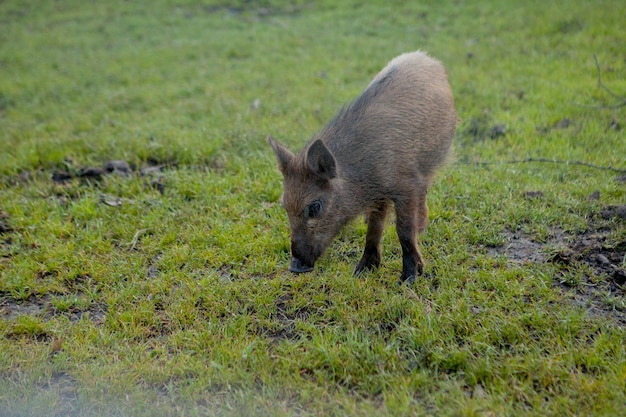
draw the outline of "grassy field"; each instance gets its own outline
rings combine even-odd
[[[415,416],[626,415],[626,104],[626,3],[620,0],[594,1],[419,2],[249,1],[4,1],[0,4],[0,416]],[[430,225],[420,238],[428,275],[411,286],[396,286],[402,255],[391,220],[383,238],[383,267],[356,279],[351,275],[365,241],[365,225],[358,220],[345,229],[309,275],[289,274],[289,224],[279,202],[283,182],[266,137],[269,133],[295,150],[366,86],[371,78],[395,55],[418,49],[427,51],[447,65],[460,119],[453,161],[440,174],[430,194]]]

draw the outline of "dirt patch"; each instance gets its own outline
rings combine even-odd
[[[626,271],[621,266],[624,260],[626,251],[626,242],[622,242],[615,245],[607,243],[605,234],[591,233],[582,235],[572,244],[553,255],[548,261],[559,263],[568,266],[570,265],[575,266],[580,263],[584,263],[590,266],[596,276],[605,277],[611,285],[611,291],[615,291],[622,290],[622,286],[626,283]]]
[[[505,255],[510,263],[519,265],[550,262],[559,266],[559,272],[554,278],[553,286],[568,294],[574,303],[586,309],[591,315],[609,317],[621,326],[626,326],[626,241],[616,242],[609,238],[611,231],[601,219],[621,217],[622,207],[604,207],[595,220],[590,220],[590,230],[580,234],[569,234],[558,228],[551,229],[548,239],[539,242],[532,236],[521,231],[506,230],[502,232],[505,244],[487,250],[493,255]]]
[[[506,229],[502,234],[506,243],[500,246],[488,248],[489,252],[493,255],[505,255],[509,261],[517,264],[530,263],[541,263],[547,261],[547,256],[544,252],[544,245],[536,241],[530,236],[520,231],[514,232]]]
[[[92,303],[89,307],[85,309],[77,308],[71,308],[66,311],[62,312],[55,310],[55,315],[63,315],[68,317],[72,321],[79,321],[84,318],[88,319],[93,323],[97,325],[103,324],[106,318],[108,307],[105,303]]]
[[[4,211],[0,211],[0,263],[3,258],[11,258],[10,246],[12,245],[13,241],[10,234],[14,231],[9,221],[9,215]]]
[[[622,205],[620,206],[608,206],[603,208],[600,214],[604,219],[610,219],[616,217],[626,221],[626,205]]]
[[[87,318],[95,324],[100,324],[104,323],[108,308],[105,303],[94,302],[85,308],[81,308],[72,306],[62,311],[55,307],[53,303],[53,297],[49,295],[39,297],[32,295],[23,300],[16,300],[9,294],[0,292],[0,318],[9,321],[24,315],[41,317],[45,321],[58,317],[66,317],[74,322],[82,319]]]
[[[501,123],[493,123],[487,114],[483,113],[482,115],[470,118],[464,131],[466,138],[470,138],[472,142],[479,142],[491,139],[498,139],[506,135],[508,129],[506,125]]]
[[[298,308],[294,309],[292,306],[293,302],[293,295],[290,293],[284,293],[274,301],[275,308],[275,312],[273,315],[273,322],[279,323],[278,327],[264,329],[264,332],[267,337],[275,341],[283,340],[285,339],[294,340],[298,339],[300,335],[296,328],[296,320],[305,320],[310,316],[310,312],[305,308]]]
[[[158,278],[160,272],[158,267],[158,263],[161,257],[161,253],[154,255],[148,263],[146,270],[146,278],[149,280],[153,279]]]
[[[184,16],[189,19],[195,17],[200,12],[211,14],[218,13],[227,13],[233,16],[236,16],[244,20],[249,20],[253,18],[268,18],[276,16],[294,16],[300,14],[302,10],[311,6],[303,5],[290,5],[279,7],[257,7],[251,3],[239,6],[223,4],[202,6],[199,10],[191,8],[184,10]]]
[[[162,180],[162,172],[168,164],[161,164],[157,161],[149,161],[148,165],[143,167],[136,167],[123,160],[111,160],[106,162],[101,166],[89,166],[75,167],[72,160],[65,169],[53,171],[50,178],[57,184],[65,184],[70,182],[75,178],[85,182],[102,180],[105,176],[114,175],[125,177],[130,176],[136,173],[142,177],[149,178],[153,180]],[[17,179],[13,183],[25,182]]]
[[[12,227],[9,224],[9,220],[8,222],[9,214],[4,211],[0,211],[0,235],[8,234],[9,233],[13,231]]]
[[[275,343],[285,340],[300,340],[308,337],[307,334],[298,328],[298,322],[304,322],[319,314],[318,308],[308,304],[297,303],[294,299],[294,294],[292,289],[288,284],[283,287],[283,293],[274,300],[274,311],[271,316],[271,320],[263,326],[259,326],[258,332]],[[328,288],[323,288],[322,291],[326,292]]]
[[[1,317],[7,320],[11,320],[22,315],[31,315],[36,316],[43,315],[47,304],[49,304],[49,297],[38,298],[31,295],[25,300],[16,300],[8,294],[0,294],[0,317]]]

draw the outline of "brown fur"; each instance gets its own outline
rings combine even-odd
[[[428,215],[426,196],[436,170],[445,162],[451,148],[457,121],[453,97],[444,67],[438,62],[420,51],[401,55],[392,60],[372,81],[362,94],[352,103],[340,111],[330,123],[309,141],[296,156],[269,136],[268,141],[275,151],[284,180],[283,204],[290,220],[292,261],[289,269],[294,272],[306,272],[312,270],[314,264],[344,225],[360,213],[366,213],[368,226],[364,253],[356,267],[355,274],[379,266],[381,259],[380,242],[390,204],[395,206],[397,232],[403,252],[403,268],[401,280],[412,282],[417,274],[422,274],[424,262],[417,246],[417,233],[425,229]]]

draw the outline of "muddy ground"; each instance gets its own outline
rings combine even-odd
[[[558,266],[558,271],[553,280],[553,287],[564,293],[575,304],[586,309],[590,315],[609,318],[619,325],[626,326],[626,255],[626,241],[615,243],[608,239],[611,232],[609,220],[626,221],[626,205],[621,206],[607,206],[590,218],[588,230],[580,234],[569,234],[558,228],[551,228],[548,240],[540,242],[524,232],[506,230],[502,232],[505,244],[488,249],[492,255],[505,255],[510,263],[520,265],[531,263],[552,263]],[[574,267],[583,272],[573,272]]]

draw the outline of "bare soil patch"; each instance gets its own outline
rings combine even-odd
[[[41,317],[45,320],[49,320],[55,317],[66,316],[72,321],[78,321],[83,318],[87,318],[96,324],[102,324],[105,320],[107,309],[106,304],[95,302],[86,308],[69,307],[68,309],[62,311],[56,308],[52,302],[53,298],[51,295],[39,296],[31,295],[27,298],[23,300],[17,300],[7,293],[0,292],[0,318],[7,320],[12,320],[19,316],[26,315]]]
[[[521,231],[506,230],[502,232],[505,243],[489,250],[494,255],[505,255],[512,264],[542,263],[550,262],[559,266],[559,273],[554,277],[553,286],[568,294],[574,303],[586,309],[592,315],[610,318],[620,325],[626,326],[626,240],[617,243],[609,239],[611,231],[606,220],[614,218],[623,218],[621,214],[626,211],[626,206],[610,206],[602,209],[598,216],[590,220],[590,227],[586,232],[578,234],[569,234],[558,228],[553,228],[548,239],[540,242],[532,236]]]

